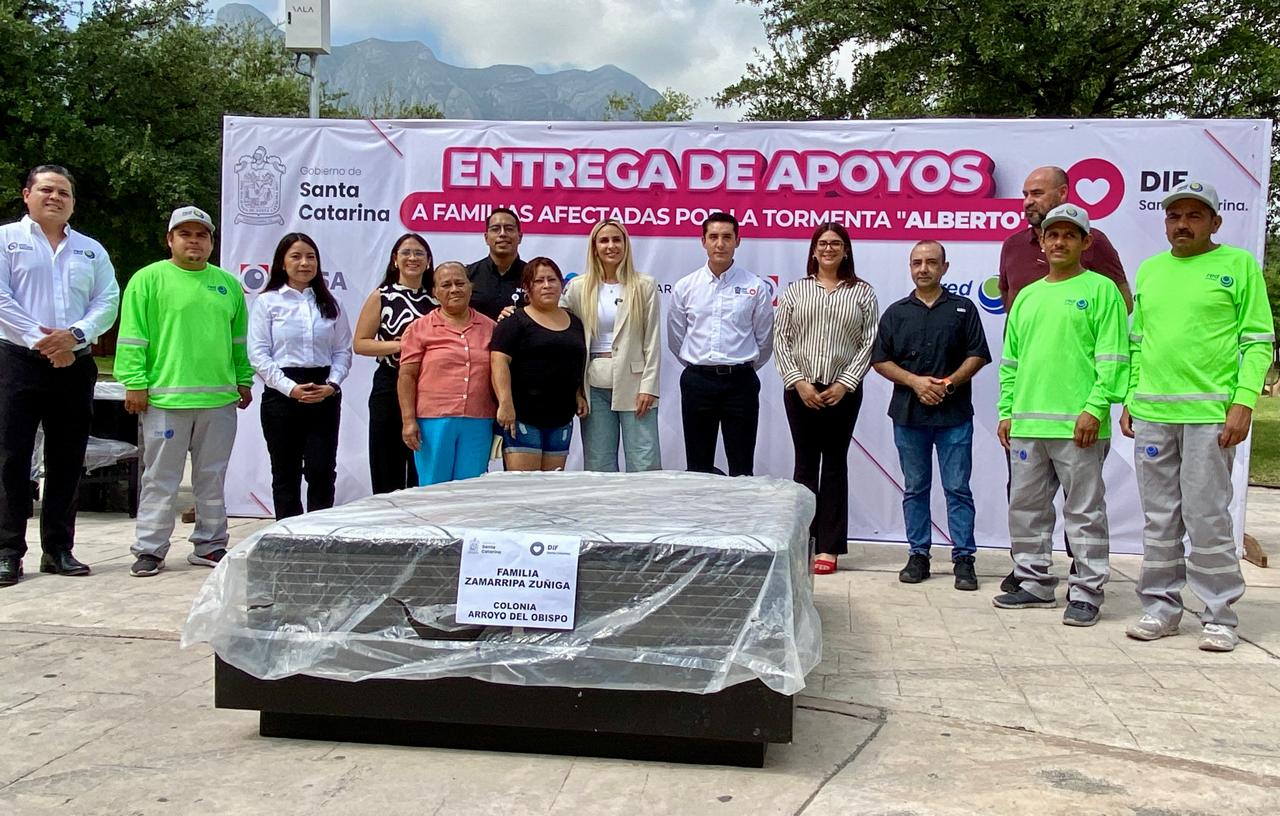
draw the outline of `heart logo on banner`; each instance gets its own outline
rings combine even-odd
[[[1068,176],[1071,180],[1071,188],[1068,194],[1069,202],[1086,208],[1091,220],[1099,220],[1116,211],[1123,200],[1125,191],[1125,181],[1120,169],[1108,160],[1096,157],[1079,160],[1067,170]]]
[[[1092,206],[1103,200],[1110,191],[1111,187],[1110,182],[1104,178],[1097,179],[1080,179],[1076,182],[1075,189],[1077,195],[1084,204]]]

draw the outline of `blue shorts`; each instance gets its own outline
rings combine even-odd
[[[495,423],[495,427],[502,437],[504,452],[528,454],[559,455],[568,455],[572,433],[572,421],[562,426],[553,428],[541,428],[517,420],[515,427],[516,432],[514,436]]]

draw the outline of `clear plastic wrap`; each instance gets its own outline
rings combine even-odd
[[[381,495],[279,522],[259,531],[229,552],[198,593],[183,633],[183,646],[207,641],[223,660],[261,680],[300,674],[350,681],[372,678],[428,679],[463,677],[508,684],[710,693],[757,678],[778,693],[796,694],[821,656],[821,626],[814,604],[808,557],[808,529],[815,503],[811,493],[793,482],[765,477],[738,478],[671,472],[616,474],[570,473],[494,473],[480,478]],[[486,531],[569,535],[581,538],[574,629],[564,631],[458,624],[454,619],[462,538]]]
[[[118,463],[127,459],[136,458],[139,454],[137,446],[121,441],[94,437],[90,436],[87,441],[84,463],[84,471],[89,472]]]

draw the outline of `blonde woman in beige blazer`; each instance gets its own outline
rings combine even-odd
[[[621,440],[627,472],[661,469],[657,414],[660,356],[659,330],[661,321],[657,286],[654,278],[638,273],[633,265],[629,236],[621,223],[608,219],[595,226],[590,235],[585,272],[570,282],[561,305],[581,320],[586,331],[589,359],[586,373],[589,413],[580,419],[585,470],[615,472],[619,470],[618,451]]]

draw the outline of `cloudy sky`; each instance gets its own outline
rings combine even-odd
[[[737,120],[738,111],[718,109],[706,99],[741,77],[754,49],[766,45],[758,7],[731,0],[439,0],[331,0],[333,44],[345,44],[372,37],[390,40],[421,40],[443,61],[464,67],[483,67],[497,63],[521,64],[543,73],[568,68],[593,69],[612,62],[658,90],[668,87],[690,94],[697,103],[695,119]],[[277,20],[284,19],[285,0],[244,0]],[[211,10],[228,4],[229,0],[212,0]]]

